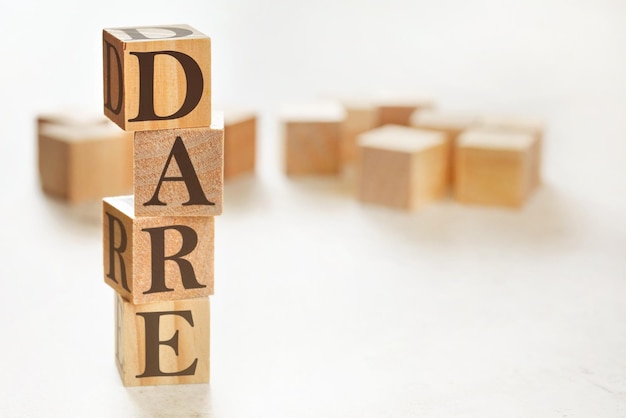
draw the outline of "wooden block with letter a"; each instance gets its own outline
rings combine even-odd
[[[119,294],[115,294],[116,308],[116,362],[124,386],[164,385],[176,384],[207,383],[210,377],[210,305],[209,298],[186,299],[135,305],[123,299]]]
[[[134,143],[134,181],[135,215],[139,217],[144,216],[211,216],[220,215],[222,211],[223,192],[224,136],[223,115],[216,111],[212,127],[190,128],[136,132]]]
[[[318,175],[339,174],[341,166],[340,146],[341,126],[345,116],[345,111],[339,103],[331,102],[320,102],[316,103],[298,104],[285,107],[281,114],[284,131],[284,137],[286,174],[291,175]]]
[[[410,210],[414,209],[428,202],[442,198],[447,190],[446,174],[448,167],[446,140],[443,134],[435,132],[417,130],[412,128],[396,125],[387,125],[359,135],[360,154],[358,198],[363,202]]]
[[[448,148],[449,164],[448,181],[452,183],[454,178],[454,152],[459,134],[474,126],[477,121],[477,117],[469,114],[445,112],[429,109],[424,110],[418,110],[413,113],[410,120],[410,125],[418,129],[440,132],[445,135]]]
[[[531,133],[487,130],[476,130],[467,131],[459,136],[455,158],[455,197],[459,202],[473,204],[518,207],[522,206],[528,197],[537,186],[536,179],[539,166],[535,149],[539,140],[537,136]]]
[[[228,180],[247,173],[253,173],[255,169],[256,149],[256,140],[257,118],[253,112],[240,111],[233,109],[227,109],[224,113],[224,179]]]
[[[132,189],[132,155],[133,151],[132,134],[123,131],[110,122],[80,125],[75,123],[59,124],[44,122],[40,120],[38,124],[38,164],[41,187],[45,193],[72,203],[77,203],[98,200],[107,195],[129,193]]]
[[[154,27],[136,27],[103,29],[103,58],[104,114],[125,130],[137,131],[207,126],[211,125],[211,45],[210,38],[188,25],[170,25]]]
[[[136,217],[133,213],[133,196],[120,196],[103,199],[103,261],[105,282],[133,304],[202,297],[213,294],[214,286],[214,217],[205,216],[195,217]]]

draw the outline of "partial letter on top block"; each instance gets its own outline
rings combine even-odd
[[[122,196],[103,199],[103,253],[104,281],[125,298],[136,304],[160,301],[203,297],[213,294],[214,282],[214,218],[209,216],[193,217],[133,217],[133,196]]]
[[[444,134],[420,130],[397,125],[387,125],[359,135],[360,153],[359,199],[363,202],[410,210],[414,209],[428,202],[442,198],[447,188],[446,175],[448,168],[447,149]]]
[[[186,299],[137,305],[132,304],[116,293],[116,362],[124,386],[135,386],[204,383],[209,382],[210,372],[210,305],[209,298]]]
[[[210,38],[188,25],[172,25],[168,26],[103,29],[103,72],[104,114],[125,130],[138,131],[208,126],[211,124],[211,47]]]
[[[134,143],[134,178],[135,216],[211,216],[220,215],[222,211],[223,189],[223,171],[224,159],[223,155],[224,139],[223,115],[216,112],[213,126],[204,128],[191,128],[136,132]]]

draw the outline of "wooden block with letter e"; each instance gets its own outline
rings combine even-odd
[[[135,216],[213,216],[221,214],[223,197],[224,130],[222,113],[215,112],[213,126],[200,128],[189,128],[136,132],[134,143],[134,180]]]
[[[253,173],[255,169],[256,149],[256,140],[257,118],[253,112],[249,112],[232,109],[227,109],[224,114],[224,180],[231,179],[246,173]]]
[[[103,199],[103,250],[104,280],[125,298],[136,304],[160,301],[203,297],[213,294],[214,284],[214,218],[209,216],[191,217],[137,217],[133,215],[133,196],[121,196]]]
[[[531,133],[484,130],[475,129],[467,131],[459,136],[455,158],[455,189],[454,194],[457,201],[464,203],[516,207],[521,207],[537,185],[535,180],[538,176],[539,164],[535,148],[539,140],[537,136]]]
[[[211,126],[211,45],[210,38],[188,25],[169,25],[154,27],[136,27],[103,29],[103,48],[104,114],[125,130],[136,131]]]
[[[386,125],[359,135],[360,154],[358,198],[363,202],[410,210],[414,209],[428,202],[442,198],[447,189],[446,176],[448,168],[446,140],[443,134],[435,132],[417,130],[412,128],[396,125]]]
[[[210,377],[210,303],[208,298],[185,299],[135,305],[123,299],[120,294],[116,294],[116,362],[124,386],[167,385],[174,384],[207,383]]]
[[[340,144],[341,132],[341,125],[345,116],[345,111],[339,103],[331,102],[299,104],[285,107],[281,114],[284,131],[284,137],[286,173],[290,175],[316,175],[339,174],[341,166]]]
[[[411,116],[410,125],[418,129],[444,133],[448,145],[449,161],[449,166],[448,181],[453,183],[454,175],[454,152],[459,134],[474,126],[477,121],[477,117],[469,114],[445,112],[429,109],[415,111]]]
[[[133,151],[132,134],[123,131],[108,121],[91,124],[64,123],[60,124],[45,122],[40,119],[38,123],[38,161],[40,184],[45,193],[72,203],[77,203],[98,200],[107,195],[128,193],[132,191],[132,164]]]

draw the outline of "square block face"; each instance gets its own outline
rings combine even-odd
[[[285,122],[285,143],[286,171],[288,175],[319,175],[338,174],[341,166],[340,145],[340,136],[341,122],[302,121],[304,122]]]
[[[412,159],[410,154],[394,151],[371,148],[362,148],[359,175],[359,199],[366,203],[371,203],[395,208],[406,209],[411,209],[411,189],[412,173],[411,169]]]
[[[113,194],[125,194],[132,191],[132,167],[133,145],[131,136],[114,125],[108,123],[82,126],[74,125],[57,125],[49,123],[39,124],[38,145],[38,161],[41,186],[44,192],[72,203],[76,203],[99,200],[105,196]]]
[[[161,301],[204,297],[213,294],[214,288],[214,217],[133,217],[132,195],[103,199],[103,261],[105,282],[133,304],[140,304]]]
[[[221,214],[223,198],[224,132],[222,124],[211,127],[136,132],[134,143],[134,178],[135,216],[213,216]]]
[[[168,385],[173,384],[208,383],[210,375],[210,305],[209,298],[190,299],[134,305],[115,294],[116,339],[116,362],[124,386]]]
[[[107,29],[103,29],[103,78],[104,114],[125,130],[136,131],[211,126],[211,45],[210,38],[188,25],[173,25],[168,26]]]
[[[234,120],[231,124],[225,116],[224,141],[224,179],[227,180],[246,173],[253,173],[255,169],[256,143],[256,116],[251,116],[244,119],[238,120]]]

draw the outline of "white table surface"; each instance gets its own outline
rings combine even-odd
[[[78,3],[65,0],[40,4],[24,1],[3,5],[0,83],[2,230],[0,237],[0,417],[196,417],[626,417],[626,8],[621,1],[460,1],[422,2],[384,1],[254,2],[250,0],[156,4],[152,2]],[[102,280],[99,204],[71,208],[40,194],[35,163],[34,116],[40,110],[71,103],[100,104],[100,31],[103,27],[182,22],[191,24],[213,36],[214,100],[253,107],[261,113],[258,174],[226,184],[224,213],[216,221],[216,285],[212,303],[212,384],[135,388],[123,388],[114,363],[113,291]],[[549,123],[545,147],[545,184],[522,211],[463,206],[447,200],[410,214],[357,203],[349,179],[286,179],[281,172],[279,132],[275,117],[279,104],[327,95],[366,93],[377,88],[428,91],[446,109],[538,115]]]

